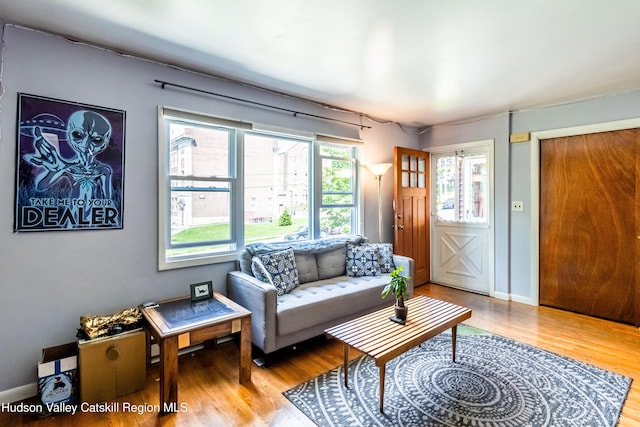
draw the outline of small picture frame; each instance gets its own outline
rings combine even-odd
[[[213,297],[212,281],[203,282],[192,284],[190,286],[191,301],[194,302],[209,299]]]

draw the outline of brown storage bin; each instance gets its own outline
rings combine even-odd
[[[81,340],[78,345],[80,384],[80,397],[83,402],[94,403],[108,401],[126,395],[144,388],[146,380],[146,335],[142,329],[116,335],[92,340]]]

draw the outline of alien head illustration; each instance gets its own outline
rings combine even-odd
[[[102,115],[92,111],[82,110],[73,113],[69,118],[67,126],[67,131],[68,141],[72,147],[85,161],[89,161],[106,148],[110,140],[112,130],[109,121]]]

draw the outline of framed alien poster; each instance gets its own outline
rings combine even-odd
[[[121,229],[123,225],[125,111],[18,93],[17,148],[15,210],[15,231],[77,230],[84,229]]]

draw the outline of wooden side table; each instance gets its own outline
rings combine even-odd
[[[179,410],[177,391],[178,361],[178,350],[211,339],[236,333],[240,333],[239,381],[242,385],[251,381],[251,312],[219,293],[214,293],[211,299],[192,303],[190,297],[181,297],[158,302],[158,306],[149,308],[139,306],[145,321],[145,329],[149,335],[154,337],[160,348],[160,397],[161,413],[175,412]],[[150,357],[150,351],[147,347],[147,357]]]

